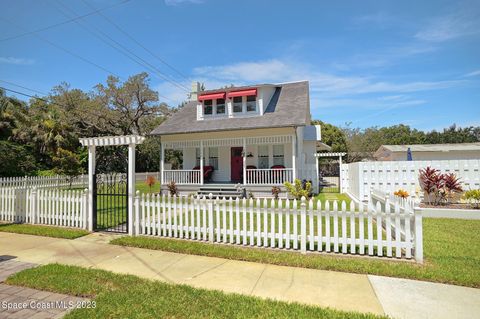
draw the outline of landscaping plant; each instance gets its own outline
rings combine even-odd
[[[409,193],[406,190],[400,189],[394,192],[394,194],[395,196],[405,199],[409,197]]]
[[[154,176],[148,176],[145,182],[145,184],[149,187],[149,191],[151,194],[152,185],[153,187],[156,183],[156,180]]]
[[[167,185],[167,187],[171,196],[176,196],[178,195],[178,191],[175,181],[171,180],[173,181],[170,181]]]
[[[425,202],[435,205],[439,205],[441,203],[451,203],[456,195],[462,192],[461,181],[454,173],[444,174],[440,172],[440,170],[429,167],[420,170],[419,179],[420,185],[425,194]]]
[[[299,179],[295,179],[293,186],[290,182],[285,182],[284,184],[287,189],[288,193],[294,198],[298,200],[300,200],[303,196],[307,199],[309,199],[310,198],[312,194],[311,189],[311,182],[307,182],[303,183]]]
[[[471,202],[472,207],[476,209],[480,209],[480,189],[475,189],[473,190],[469,190],[464,193],[463,198],[469,202],[470,204]]]
[[[279,197],[279,195],[281,191],[280,187],[276,186],[273,186],[271,190],[271,192],[275,199],[278,199]]]

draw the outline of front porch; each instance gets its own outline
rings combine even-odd
[[[177,185],[194,186],[213,184],[241,184],[247,186],[280,186],[287,182],[293,182],[295,178],[303,178],[298,176],[296,148],[296,135],[279,135],[277,136],[242,137],[219,139],[186,140],[180,141],[167,141],[162,143],[161,156],[161,170],[160,174],[162,185],[174,181]],[[181,150],[183,161],[179,169],[172,169],[169,163],[165,163],[165,153],[167,149]]]

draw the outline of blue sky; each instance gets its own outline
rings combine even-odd
[[[118,51],[99,39],[106,35],[127,49],[154,67],[156,72],[151,72],[151,85],[162,95],[165,102],[174,105],[185,98],[185,87],[189,88],[193,80],[204,82],[208,90],[228,84],[276,83],[309,79],[312,116],[337,125],[349,123],[354,127],[384,126],[402,123],[424,130],[439,129],[455,123],[462,126],[480,125],[480,1],[289,1],[151,0],[85,0],[77,1],[55,0],[3,1],[0,16],[0,79],[44,92],[63,81],[89,92],[98,82],[104,82],[108,74],[103,68],[125,79],[129,75],[148,70],[148,66],[139,65]],[[105,16],[134,38],[134,42],[107,20]],[[0,86],[32,93],[1,81]],[[35,33],[18,36],[53,25],[55,26]],[[95,67],[78,57],[89,60],[100,67]],[[78,16],[84,16],[71,22],[62,23]],[[154,53],[154,57],[137,43]],[[66,50],[78,56],[69,55]]]

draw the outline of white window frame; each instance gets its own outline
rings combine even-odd
[[[272,166],[278,165],[282,165],[285,166],[285,145],[283,144],[274,144],[272,148],[273,156],[273,164]],[[276,153],[276,147],[278,151],[278,148],[281,147],[282,152],[278,153]]]
[[[257,150],[257,155],[258,153],[257,160],[257,165],[259,169],[266,169],[270,168],[269,153],[269,145],[258,145]],[[264,148],[266,152],[267,153],[261,153],[261,149]],[[262,162],[265,161],[266,159],[266,164],[262,166]]]
[[[251,114],[258,113],[258,104],[257,100],[258,100],[256,95],[249,95],[251,96],[246,96],[244,97],[245,103],[245,111],[247,114]],[[252,96],[255,98],[255,110],[252,111],[248,111],[247,103],[248,97],[249,97]]]
[[[208,165],[213,166],[215,170],[218,170],[218,158],[219,160],[218,153],[218,147],[209,147],[208,150]],[[216,156],[212,156],[212,153],[215,153],[215,152],[212,152],[212,150],[216,150],[216,154]]]

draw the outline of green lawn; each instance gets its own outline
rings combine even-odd
[[[298,304],[267,300],[253,297],[195,288],[183,285],[174,285],[143,279],[135,276],[115,274],[107,271],[55,264],[48,265],[22,271],[8,278],[6,284],[23,286],[60,293],[91,298],[96,302],[96,307],[92,309],[76,309],[66,315],[65,319],[80,318],[330,318],[334,319],[339,318],[385,318],[372,315],[341,311]]]
[[[90,233],[86,230],[80,229],[65,228],[52,226],[32,225],[28,224],[0,224],[0,231],[14,233],[25,234],[58,238],[73,239],[81,237]]]
[[[434,219],[425,218],[423,223],[424,227],[424,246],[425,264],[421,265],[410,262],[397,261],[393,258],[362,258],[343,256],[339,254],[313,254],[301,255],[300,253],[277,250],[269,250],[261,248],[244,248],[240,246],[217,244],[210,244],[202,242],[162,238],[142,237],[123,237],[113,240],[112,244],[137,247],[183,253],[281,265],[348,272],[367,274],[372,274],[454,284],[459,285],[480,288],[480,221],[474,220]]]

